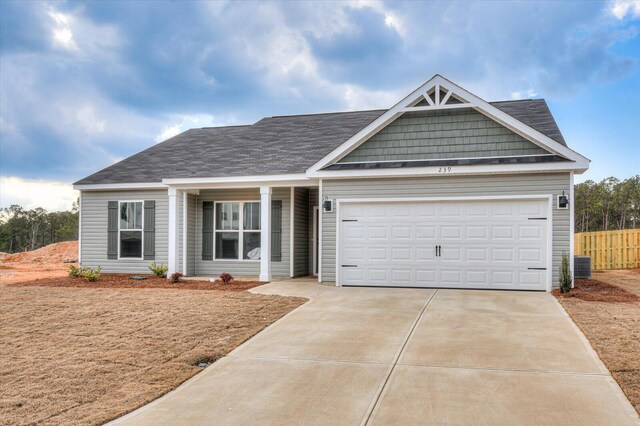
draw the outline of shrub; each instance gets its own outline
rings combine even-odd
[[[572,286],[572,281],[569,258],[567,254],[563,252],[562,259],[560,269],[560,293],[567,293],[571,290]]]
[[[77,278],[81,276],[82,276],[83,270],[83,268],[77,267],[75,265],[71,264],[70,263],[69,268],[68,275],[71,277]]]
[[[92,268],[86,267],[88,268],[81,268],[82,272],[82,276],[89,282],[93,282],[97,281],[100,276],[101,268],[102,267]]]
[[[178,283],[183,275],[183,274],[179,272],[175,272],[171,274],[170,278],[170,282],[173,283]]]
[[[229,273],[225,272],[219,276],[219,278],[223,284],[227,285],[228,284],[234,279]]]
[[[153,262],[148,265],[148,267],[156,277],[163,277],[166,273],[168,271],[168,267],[162,264],[157,264]]]

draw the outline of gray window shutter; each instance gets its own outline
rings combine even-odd
[[[118,255],[118,201],[108,201],[108,208],[107,249],[107,259],[117,259]]]
[[[144,237],[143,258],[146,260],[155,260],[155,200],[144,200]]]
[[[280,262],[282,255],[282,200],[272,200],[271,223],[271,261]]]
[[[202,238],[202,260],[213,260],[213,244],[214,208],[214,203],[211,201],[204,201],[202,204],[203,209]]]

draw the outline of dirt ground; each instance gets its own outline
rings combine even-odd
[[[573,319],[587,337],[602,360],[607,366],[635,408],[640,414],[640,270],[613,270],[594,273],[591,280],[576,280],[576,287],[567,296],[555,294]]]
[[[13,254],[4,253],[0,252],[0,286],[20,282],[29,281],[42,278],[61,277],[66,276],[68,269],[68,265],[77,262],[78,246],[78,241],[69,241],[49,245],[33,251]]]
[[[48,286],[0,287],[0,388],[0,424],[24,425],[31,424],[56,424],[75,425],[100,424],[124,414],[160,396],[202,370],[197,363],[215,361],[261,330],[307,300],[232,291],[186,291],[173,289],[97,288],[69,288]]]

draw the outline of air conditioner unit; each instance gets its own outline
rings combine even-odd
[[[591,278],[591,258],[588,256],[574,256],[574,278]]]

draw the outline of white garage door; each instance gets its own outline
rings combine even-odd
[[[545,290],[547,279],[547,200],[506,200],[371,203],[340,203],[338,281],[340,285],[501,289]]]

